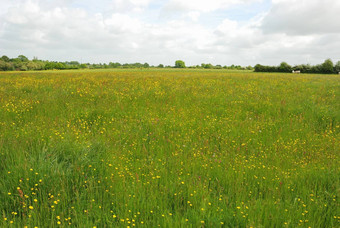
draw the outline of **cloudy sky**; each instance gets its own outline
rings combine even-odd
[[[330,58],[335,62],[340,60],[340,0],[334,0],[100,0],[0,0],[0,56],[5,55],[15,57],[22,54],[31,59],[36,56],[40,59],[61,61],[72,60],[95,63],[101,62],[142,63],[174,65],[175,60],[182,59],[189,65],[208,63],[224,65],[254,65],[258,63],[276,65],[283,61],[293,64],[309,63],[316,64]]]

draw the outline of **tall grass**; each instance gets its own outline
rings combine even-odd
[[[266,74],[211,71],[127,70],[123,71],[97,71],[4,73],[0,75],[0,226],[27,227],[56,227],[60,226],[89,227],[257,227],[339,227],[340,166],[339,161],[340,77],[336,75],[310,75]]]

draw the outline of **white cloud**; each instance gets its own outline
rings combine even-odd
[[[242,4],[246,4],[256,2],[260,2],[263,0],[212,0],[208,1],[204,0],[170,0],[164,8],[167,10],[176,11],[192,11],[205,12],[209,12],[214,11],[220,9],[225,9],[230,7],[234,5]]]
[[[340,33],[340,1],[328,0],[273,0],[273,5],[263,22],[263,28],[266,33],[284,33],[294,35],[321,34],[334,33]]]
[[[159,21],[157,17],[153,18],[148,14],[156,9],[150,9],[150,5],[155,4],[154,0],[130,0],[126,1],[118,0],[103,0],[105,10],[101,8],[90,8],[98,4],[93,0],[64,0],[60,1],[52,0],[48,1],[38,0],[16,0],[10,1],[2,0],[8,4],[0,16],[0,52],[13,57],[23,54],[31,58],[37,56],[42,59],[59,60],[76,60],[86,62],[147,62],[151,64],[173,64],[176,59],[183,59],[188,65],[206,62],[223,65],[238,64],[242,65],[269,64],[278,64],[282,61],[286,61],[291,64],[308,63],[319,63],[327,58],[331,58],[335,61],[339,60],[340,36],[338,30],[334,30],[330,22],[338,23],[338,17],[330,9],[327,15],[319,12],[318,16],[313,16],[324,23],[324,27],[317,23],[313,29],[307,29],[309,25],[306,15],[315,14],[316,0],[310,0],[311,7],[305,0],[296,1],[292,0],[273,0],[273,6],[268,13],[258,12],[257,16],[249,20],[233,20],[227,17],[221,19],[217,25],[209,26],[200,23],[199,17],[206,17],[221,8],[227,8],[231,5],[236,4],[240,5],[257,1],[255,0],[247,1],[243,0],[191,1],[181,2],[174,0],[157,5],[157,13],[162,14],[165,8],[172,4],[179,3],[172,9],[182,15],[175,19],[171,18]],[[304,23],[298,21],[294,23],[290,19],[296,12],[300,12],[304,19]],[[338,3],[333,3],[334,8],[338,8]]]
[[[122,33],[126,32],[131,33],[140,33],[144,26],[142,22],[141,22],[137,19],[131,18],[129,15],[116,13],[111,15],[111,17],[104,20],[104,24],[105,28],[113,32],[114,33]]]
[[[113,0],[111,4],[112,9],[117,12],[133,11],[134,12],[142,11],[154,0]]]
[[[187,14],[188,18],[192,19],[191,20],[196,22],[196,20],[197,22],[200,16],[200,12],[196,11],[192,11]]]

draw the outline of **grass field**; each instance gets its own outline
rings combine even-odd
[[[340,128],[340,75],[315,75],[265,74],[246,72],[179,70],[124,70],[118,71],[66,71],[13,73],[0,73],[0,226],[25,227],[158,227],[340,227],[340,208],[339,204],[340,188],[339,132]]]

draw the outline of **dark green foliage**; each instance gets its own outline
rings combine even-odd
[[[209,69],[213,69],[213,65],[209,63],[207,64],[202,63],[201,66],[202,68]]]
[[[156,66],[150,66],[149,63],[127,63],[123,64],[116,62],[92,64],[88,63],[80,63],[77,61],[64,61],[66,62],[51,61],[39,60],[36,56],[30,61],[25,55],[20,55],[16,58],[12,58],[12,59],[5,55],[0,58],[0,71],[14,71],[12,70],[21,71],[44,70],[59,70],[82,69],[98,69],[121,68],[127,69],[128,68],[151,68]],[[299,71],[302,73],[327,74],[337,73],[340,72],[340,60],[334,65],[330,59],[326,59],[324,63],[312,66],[313,65],[305,64],[297,65],[292,67],[287,62],[283,62],[278,66],[269,66],[258,64],[254,67],[250,66],[244,67],[233,64],[229,66],[225,65],[214,65],[210,63],[203,63],[200,65],[189,66],[188,68],[208,69],[217,69],[240,70],[253,70],[256,72],[283,72],[288,73],[294,70]],[[181,60],[177,60],[175,63],[175,68],[186,68],[185,62]],[[173,68],[170,66],[165,66],[159,63],[158,68]]]
[[[7,62],[5,61],[0,59],[0,71],[6,71],[13,70],[14,68],[13,64],[9,62]]]
[[[340,61],[338,61],[335,65],[334,70],[335,68],[335,73],[339,73],[340,71]]]
[[[4,55],[1,57],[1,60],[6,61],[4,62],[9,62],[10,60],[10,58]]]
[[[80,64],[79,68],[80,66],[80,69],[84,69],[89,67],[85,64]]]
[[[117,68],[121,66],[121,64],[117,62],[117,63],[110,62],[109,64],[110,68]]]
[[[279,67],[278,70],[281,72],[291,72],[292,71],[292,67],[288,64],[286,62],[282,62]]]
[[[255,72],[286,72],[299,71],[302,73],[326,74],[329,74],[336,73],[340,71],[340,61],[334,66],[333,67],[333,62],[329,59],[328,59],[322,64],[320,64],[312,66],[309,64],[303,64],[292,67],[285,62],[282,62],[279,67],[273,66],[266,66],[258,64],[255,67]]]
[[[334,73],[334,71],[333,62],[329,59],[327,59],[322,65],[322,73],[326,73],[329,74]]]
[[[280,72],[279,69],[279,67],[271,66],[266,66],[258,64],[256,66],[255,64],[254,70],[255,68],[255,72]]]
[[[181,60],[177,60],[175,63],[175,68],[185,68],[186,66],[185,67],[185,62]]]
[[[29,60],[26,56],[22,55],[20,55],[19,54],[18,59],[23,62],[28,62]]]

